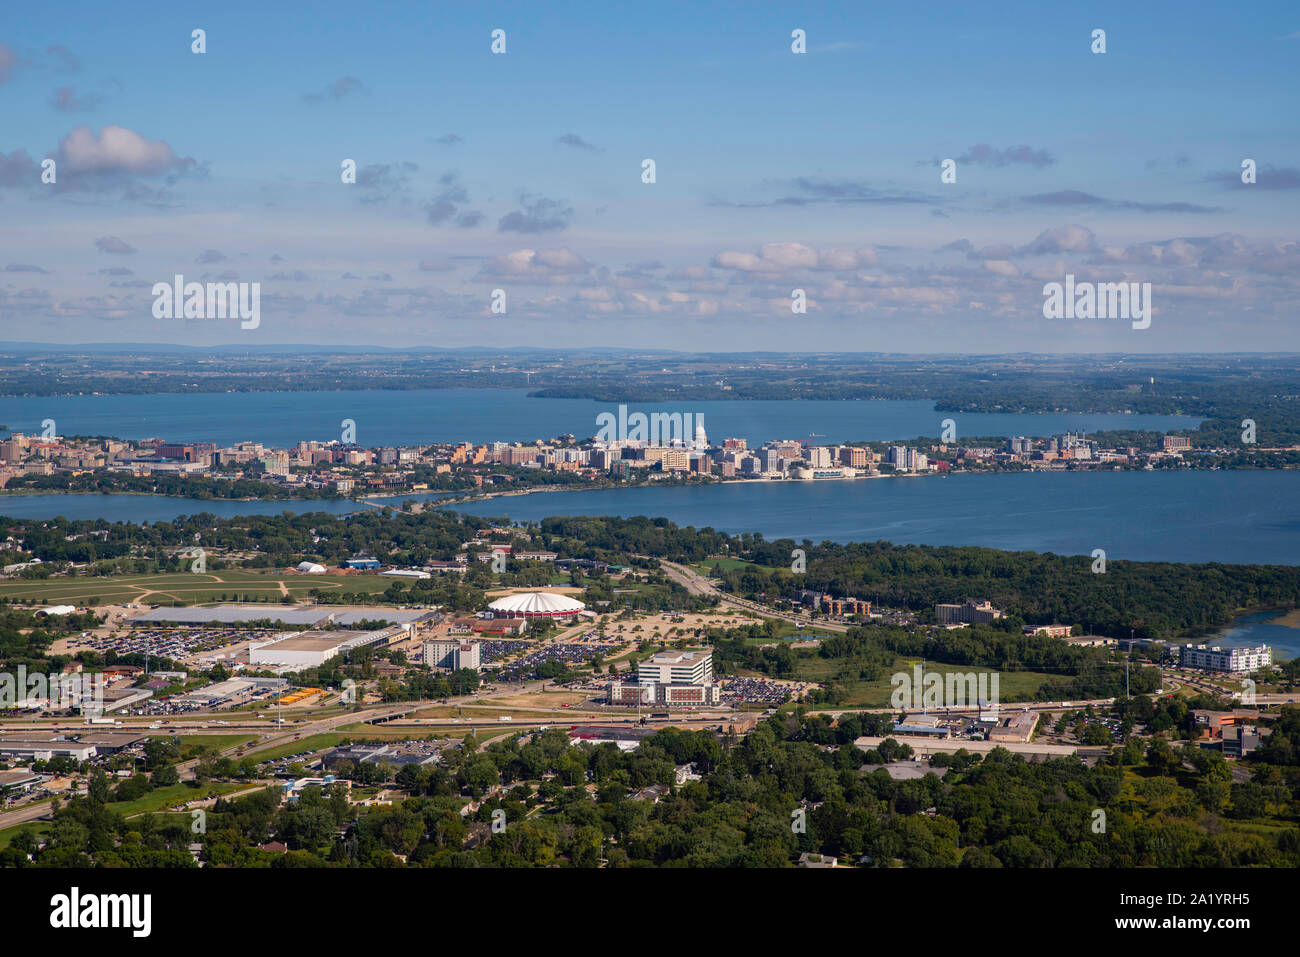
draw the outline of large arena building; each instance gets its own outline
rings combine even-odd
[[[548,618],[557,619],[570,618],[585,611],[585,603],[566,596],[547,592],[528,592],[506,596],[492,602],[488,607],[494,616],[502,618]]]

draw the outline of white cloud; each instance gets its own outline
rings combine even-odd
[[[103,127],[97,136],[87,125],[74,128],[59,145],[59,170],[74,174],[101,174],[124,173],[142,175],[159,175],[184,168],[192,164],[194,160],[180,158],[167,143],[159,140],[150,140],[127,128],[112,125]]]
[[[797,243],[771,243],[761,246],[760,253],[762,259],[780,268],[817,268],[819,257],[817,251],[808,246]]]

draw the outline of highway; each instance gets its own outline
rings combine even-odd
[[[433,699],[377,705],[305,719],[284,718],[285,724],[279,726],[271,715],[261,719],[232,720],[214,715],[196,719],[193,727],[183,720],[161,721],[156,718],[124,718],[120,726],[86,725],[83,719],[48,719],[0,724],[0,729],[14,737],[34,731],[65,734],[130,733],[157,735],[213,736],[250,733],[260,735],[260,740],[227,746],[215,754],[219,757],[255,756],[301,739],[357,724],[398,718],[433,707],[465,708],[461,717],[409,719],[375,726],[415,734],[432,729],[474,731],[496,730],[501,733],[551,724],[567,725],[587,723],[636,724],[638,718],[619,713],[609,714],[581,709],[562,710],[513,705],[496,707],[515,713],[536,713],[536,720],[502,722],[495,716],[473,717],[474,707],[492,707],[495,699],[544,690],[546,680],[499,687],[490,692],[444,699]],[[0,829],[50,817],[50,802],[44,801],[0,813]],[[710,715],[689,714],[667,719],[647,720],[647,727],[715,725],[727,720],[729,712]],[[182,781],[194,780],[197,758],[176,764]]]
[[[635,724],[638,717],[581,708],[563,709],[500,703],[496,700],[545,690],[547,681],[535,681],[454,698],[383,704],[321,715],[294,718],[292,708],[282,725],[267,711],[264,717],[245,717],[229,711],[197,716],[193,719],[124,718],[120,725],[86,725],[82,719],[47,719],[0,722],[0,730],[13,738],[32,732],[79,734],[136,732],[141,734],[190,736],[244,734],[259,735],[259,740],[228,746],[216,753],[218,757],[255,756],[296,741],[358,724],[380,722],[376,727],[417,734],[434,729],[474,731],[524,729],[550,724],[567,725],[582,723]],[[680,564],[660,560],[665,574],[693,594],[716,596],[723,606],[808,625],[814,622],[797,615],[776,612],[766,606],[722,594],[707,578]],[[1061,702],[1003,703],[1003,713],[1024,709],[1042,713],[1089,707],[1109,707],[1114,698]],[[726,722],[731,712],[681,714],[667,719],[647,719],[647,727],[715,725]],[[1220,695],[1231,695],[1204,676],[1165,670],[1166,693],[1180,684]],[[50,816],[48,801],[0,813],[0,829]],[[847,713],[892,713],[899,709],[853,707],[810,709],[810,714],[836,716]],[[516,724],[500,721],[498,715],[476,717],[475,709],[492,707],[528,717]],[[1296,703],[1300,694],[1256,694],[1256,705]],[[458,717],[408,718],[412,713],[436,707],[461,709]],[[194,780],[197,758],[176,765],[182,780]],[[829,631],[846,631],[850,626],[819,620],[814,626]],[[944,710],[946,716],[975,716],[978,708]]]
[[[853,626],[824,620],[815,621],[809,616],[778,611],[766,605],[728,595],[722,592],[706,577],[683,565],[662,559],[658,559],[661,568],[669,579],[681,585],[691,594],[715,597],[721,605],[737,610],[742,610],[804,626],[838,632],[846,632]]]

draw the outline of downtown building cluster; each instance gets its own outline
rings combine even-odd
[[[286,450],[247,440],[228,444],[147,439],[135,441],[14,434],[0,443],[0,488],[27,477],[105,473],[132,476],[171,476],[233,481],[252,479],[286,488],[332,492],[342,495],[427,490],[446,479],[463,480],[462,487],[509,484],[520,480],[519,470],[570,474],[585,480],[653,481],[667,477],[804,480],[872,477],[887,474],[911,475],[1005,468],[1038,470],[1179,465],[1195,454],[1229,451],[1196,449],[1188,436],[1164,435],[1159,449],[1105,448],[1083,435],[1066,433],[1043,439],[1015,436],[997,446],[939,443],[921,448],[901,444],[875,443],[816,445],[809,439],[777,439],[751,449],[747,439],[732,437],[711,444],[700,417],[689,435],[671,414],[663,431],[653,428],[643,437],[579,439],[570,434],[527,442],[461,442],[367,448],[341,441],[300,441]]]

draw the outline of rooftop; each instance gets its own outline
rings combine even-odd
[[[275,651],[289,650],[294,651],[328,651],[337,648],[355,638],[369,635],[371,632],[338,630],[340,631],[307,631],[273,642]],[[259,650],[269,647],[264,644]]]

